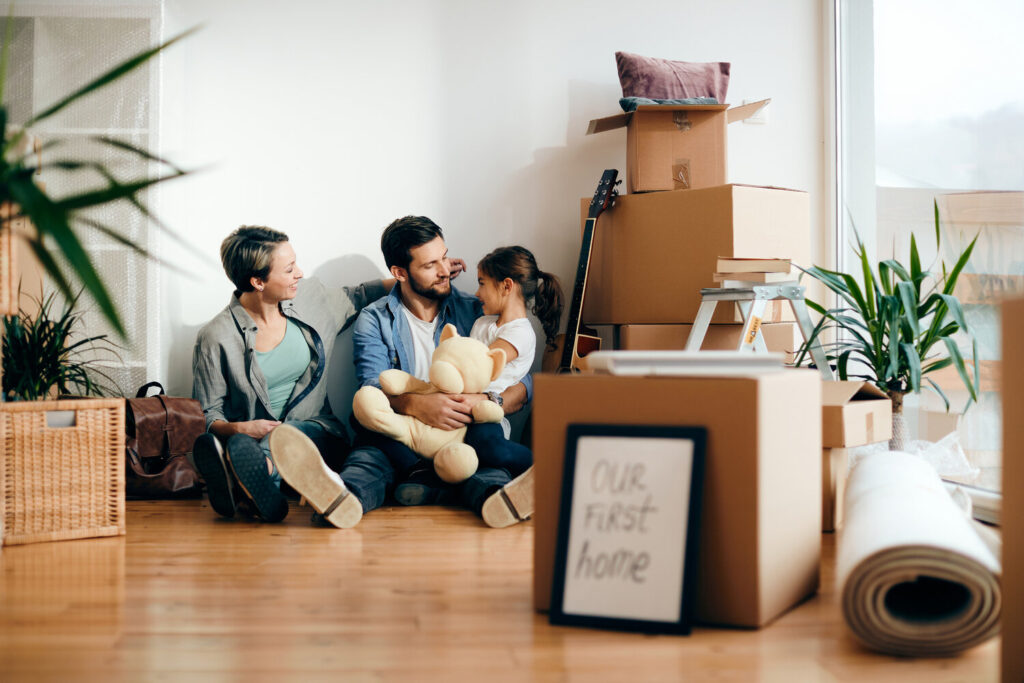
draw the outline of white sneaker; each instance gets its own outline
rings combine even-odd
[[[481,513],[485,523],[492,528],[504,528],[528,519],[533,515],[535,501],[534,492],[534,470],[532,466],[493,494],[484,502]]]
[[[285,424],[277,427],[270,434],[269,443],[272,457],[283,479],[319,513],[330,523],[339,528],[350,528],[359,523],[363,513],[361,502],[348,490],[340,476],[328,468],[314,442],[297,428]]]

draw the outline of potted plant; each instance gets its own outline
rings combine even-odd
[[[2,387],[5,400],[35,401],[63,396],[105,396],[116,392],[113,381],[103,371],[98,361],[103,358],[120,360],[117,349],[106,335],[84,336],[80,334],[81,314],[77,312],[78,296],[64,303],[63,310],[57,311],[57,293],[51,292],[39,303],[38,310],[31,313],[22,311],[16,316],[3,319],[2,364]]]
[[[893,437],[889,448],[900,449],[906,439],[906,425],[902,408],[906,393],[919,393],[925,385],[941,397],[948,412],[949,400],[937,383],[927,375],[951,365],[955,368],[973,402],[978,396],[977,343],[966,321],[961,304],[953,293],[958,277],[970,259],[977,237],[968,244],[951,268],[941,259],[926,268],[922,266],[915,235],[911,234],[909,264],[905,265],[894,259],[881,260],[873,272],[865,246],[855,231],[856,252],[861,268],[861,283],[852,275],[815,266],[801,270],[822,283],[838,296],[839,306],[829,309],[808,300],[807,305],[822,316],[811,336],[800,349],[796,363],[801,365],[808,354],[809,345],[827,330],[836,331],[835,340],[823,345],[830,362],[834,361],[840,380],[855,378],[871,381],[891,397],[893,413]],[[953,337],[959,333],[966,334],[971,343],[975,377],[970,376],[963,355]],[[936,251],[940,246],[940,220],[937,201],[934,206]]]

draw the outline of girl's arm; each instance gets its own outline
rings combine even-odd
[[[499,338],[488,347],[492,350],[499,349],[505,352],[506,358],[506,362],[510,362],[518,357],[519,353],[515,346],[503,339]]]

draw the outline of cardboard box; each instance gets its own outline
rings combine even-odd
[[[765,100],[731,108],[727,104],[709,105],[642,105],[634,112],[615,115],[589,121],[587,135],[627,127],[627,164],[626,185],[629,193],[704,188],[727,183],[727,124],[751,117],[771,101]]]
[[[807,420],[820,409],[821,376],[809,370],[787,370],[750,377],[655,378],[602,375],[536,375],[533,413],[536,486],[534,574],[535,608],[543,611],[549,608],[553,576],[566,430],[573,423],[704,426],[708,432],[698,563],[696,619],[705,623],[747,627],[763,626],[817,590],[821,544],[820,515],[821,506],[820,433],[816,420]]]
[[[860,381],[824,381],[822,396],[822,424],[823,446],[848,448],[888,440],[892,437],[892,406],[889,397],[872,383]]]
[[[13,316],[22,310],[31,315],[38,311],[40,303],[43,299],[43,272],[35,255],[30,248],[28,240],[35,237],[35,229],[26,217],[13,218],[17,208],[7,202],[0,206],[0,220],[3,224],[0,234],[0,315]]]
[[[943,410],[933,410],[921,408],[918,413],[918,423],[917,438],[932,442],[937,442],[954,432],[958,431],[961,414],[954,412],[947,412]]]
[[[619,347],[626,350],[675,350],[684,349],[693,326],[692,324],[654,325],[620,325],[619,330]],[[794,354],[803,342],[797,323],[783,322],[762,324],[760,330],[769,351]],[[713,324],[708,327],[701,348],[703,350],[735,350],[739,343],[743,328],[743,324]]]
[[[596,227],[582,320],[589,324],[666,323],[693,323],[701,301],[700,288],[717,286],[712,280],[719,256],[791,258],[793,262],[805,266],[811,262],[810,216],[808,195],[801,191],[740,185],[725,185],[705,189],[622,196],[600,216]],[[719,303],[712,322],[731,323],[738,320],[731,305]],[[586,223],[590,198],[581,201],[581,225]]]
[[[1024,679],[1024,648],[1020,647],[1024,640],[1024,419],[1024,363],[1019,354],[1006,354],[1003,362],[1002,401],[1003,410],[1002,509],[1002,593],[1002,683],[1018,683]],[[1002,303],[1002,349],[1014,349],[1024,335],[1024,300],[1014,300]]]
[[[849,450],[844,448],[822,448],[822,532],[833,532],[842,525],[845,488],[849,473]]]

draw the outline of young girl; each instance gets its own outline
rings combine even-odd
[[[498,248],[486,255],[478,265],[478,289],[475,296],[482,302],[484,314],[474,324],[469,336],[485,343],[491,348],[500,348],[506,353],[507,363],[501,374],[486,390],[489,395],[499,394],[507,388],[519,382],[532,369],[536,348],[536,336],[527,317],[527,303],[533,302],[532,311],[542,325],[548,347],[553,349],[563,306],[563,294],[557,278],[538,269],[534,254],[520,246]],[[502,425],[506,440],[510,431],[508,420],[503,418]]]

